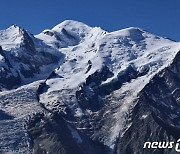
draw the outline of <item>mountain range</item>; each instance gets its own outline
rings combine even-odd
[[[19,26],[14,25],[4,30],[0,30],[0,139],[0,153],[31,154],[31,153],[40,154],[152,154],[172,154],[176,153],[175,148],[143,148],[145,142],[176,142],[180,135],[180,42],[154,35],[140,28],[132,27],[112,32],[105,31],[99,27],[91,27],[81,22],[70,20],[66,20],[53,28],[44,30],[39,35],[34,35]]]

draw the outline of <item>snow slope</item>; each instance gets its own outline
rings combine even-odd
[[[6,89],[10,89],[17,86],[33,82],[40,79],[44,79],[48,76],[50,71],[51,71],[59,65],[63,61],[64,57],[64,55],[57,50],[45,44],[40,40],[36,38],[31,34],[25,30],[15,25],[12,26],[5,30],[1,30],[0,33],[0,63],[1,67],[0,78],[1,78],[0,85],[0,90]]]
[[[111,153],[113,152],[117,139],[121,135],[127,120],[128,113],[134,106],[138,94],[149,82],[153,76],[166,67],[171,64],[174,58],[180,49],[180,43],[169,40],[152,34],[139,28],[132,27],[113,32],[108,32],[98,27],[90,27],[80,22],[68,20],[59,24],[50,30],[45,30],[41,33],[34,36],[17,26],[13,26],[5,30],[0,31],[0,44],[6,57],[12,56],[18,58],[18,61],[8,58],[12,66],[11,73],[14,72],[14,77],[18,72],[22,81],[19,88],[0,92],[0,108],[6,115],[12,118],[0,120],[1,126],[0,130],[8,129],[10,138],[6,138],[1,130],[1,137],[5,138],[5,142],[0,142],[0,147],[8,147],[9,151],[20,149],[19,146],[11,147],[8,142],[14,140],[19,140],[18,145],[22,146],[20,153],[28,151],[32,152],[32,148],[29,142],[26,125],[29,118],[37,113],[41,113],[49,114],[47,110],[51,112],[58,112],[68,124],[68,127],[78,144],[83,143],[81,134],[85,134],[90,140],[98,142],[107,147],[106,152]],[[35,68],[31,76],[25,77],[20,70],[22,65],[25,70],[29,71]],[[26,137],[23,142],[25,145],[21,145],[20,139],[16,139],[17,135],[12,136],[12,132],[15,134],[21,134]],[[2,69],[6,64],[5,57],[0,54],[0,65]],[[22,60],[25,55],[26,61]],[[32,66],[35,62],[36,67]]]
[[[90,134],[90,138],[96,140],[113,149],[120,132],[121,132],[126,122],[126,116],[129,110],[134,106],[133,102],[137,97],[137,95],[155,74],[170,64],[179,50],[180,48],[180,44],[164,38],[157,36],[138,28],[133,27],[109,33],[99,28],[92,28],[73,21],[66,21],[52,29],[58,33],[61,28],[67,27],[67,31],[78,38],[81,37],[81,31],[85,32],[85,36],[79,43],[72,46],[73,43],[67,47],[59,49],[62,53],[66,54],[66,61],[55,70],[57,77],[48,79],[46,83],[49,88],[46,92],[40,95],[40,101],[50,110],[54,108],[60,100],[61,103],[67,105],[72,111],[77,120],[70,122],[82,123],[77,119],[86,117],[91,122],[93,116],[99,116],[103,113],[106,118],[110,118],[115,121],[111,127],[105,130],[92,131],[93,125],[89,128],[85,127],[81,128],[78,126],[84,124],[75,124],[75,126],[78,130],[85,129]],[[86,86],[82,85],[87,82],[88,77],[102,70],[106,66],[113,75],[109,76],[97,86],[105,86],[121,79],[121,78],[127,71],[130,68],[138,74],[137,77],[127,82],[123,83],[123,85],[106,96],[102,95],[97,95],[105,105],[97,111],[95,112],[89,108],[83,108],[78,104],[76,91],[83,88],[87,96],[86,98],[95,97],[95,91],[93,88],[96,83],[92,83]],[[43,41],[54,45],[54,40],[48,41],[45,37],[40,37]],[[104,122],[104,127],[109,127],[109,123]],[[110,99],[109,103],[105,104],[105,100]],[[114,105],[112,99],[116,100]],[[100,132],[104,133],[96,136]],[[108,112],[112,113],[106,116]],[[75,25],[75,31],[73,25]]]

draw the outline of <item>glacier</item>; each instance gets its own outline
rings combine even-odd
[[[180,43],[150,33],[140,28],[132,27],[112,32],[106,31],[99,27],[92,27],[80,22],[71,20],[67,20],[50,29],[46,29],[36,36],[32,34],[20,27],[14,25],[7,29],[0,31],[0,99],[0,116],[5,118],[0,119],[0,135],[3,140],[0,143],[0,153],[73,153],[73,150],[78,153],[121,153],[121,150],[126,154],[128,150],[121,148],[121,141],[128,142],[125,137],[128,132],[137,123],[133,119],[137,114],[141,115],[136,121],[141,121],[147,119],[151,116],[151,110],[146,109],[142,115],[137,111],[134,111],[142,98],[145,93],[155,101],[156,96],[153,95],[147,87],[154,81],[157,75],[163,76],[162,72],[171,67],[178,56],[180,49]],[[169,95],[176,93],[177,97],[176,100],[169,100],[169,104],[162,101],[156,103],[160,103],[168,108],[172,108],[172,104],[179,100],[179,90],[177,86]],[[180,129],[180,124],[172,125],[172,119],[179,117],[179,109],[168,115],[169,119],[167,119],[166,124]],[[158,118],[162,119],[161,114],[165,111],[157,110],[159,108],[154,106],[152,110]],[[178,74],[178,66],[173,73]],[[170,82],[180,81],[178,76],[177,79]],[[132,154],[138,152],[131,150]],[[155,85],[152,83],[152,90]],[[160,91],[164,91],[158,87]]]

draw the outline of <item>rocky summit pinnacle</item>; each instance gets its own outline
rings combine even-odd
[[[32,153],[39,154],[43,153],[62,154],[141,154],[153,154],[176,153],[175,148],[143,148],[145,142],[176,142],[180,135],[180,112],[179,108],[180,102],[180,62],[180,43],[155,35],[136,27],[132,27],[112,32],[105,31],[99,27],[91,27],[81,22],[71,20],[67,20],[50,29],[46,29],[37,35],[33,35],[16,25],[4,30],[0,30],[0,134],[1,138],[0,143],[0,153],[30,154]]]

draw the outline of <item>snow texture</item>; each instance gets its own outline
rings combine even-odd
[[[32,78],[26,79],[22,77],[23,81],[20,88],[0,92],[0,107],[6,119],[0,120],[0,134],[1,138],[0,147],[0,152],[12,152],[13,150],[17,153],[31,153],[32,149],[26,128],[26,121],[36,113],[45,112],[39,103],[37,99],[36,91],[40,82],[46,82],[48,89],[40,95],[39,101],[49,110],[57,110],[67,115],[66,111],[59,106],[65,105],[71,110],[76,120],[69,121],[69,128],[72,133],[72,137],[76,139],[77,143],[83,142],[81,138],[76,130],[85,130],[91,132],[90,138],[93,139],[96,133],[84,126],[82,127],[72,123],[77,123],[84,116],[91,121],[93,116],[97,117],[102,111],[105,118],[111,118],[115,121],[113,126],[109,129],[105,131],[103,139],[99,139],[101,143],[113,149],[117,138],[121,133],[126,122],[126,116],[129,111],[135,104],[133,103],[139,93],[155,74],[172,63],[175,56],[180,49],[180,43],[176,42],[157,36],[138,28],[132,27],[113,32],[108,32],[98,27],[90,27],[80,22],[68,20],[59,24],[50,30],[45,30],[41,33],[35,36],[29,34],[35,45],[36,52],[44,51],[53,55],[59,58],[58,62],[47,65],[41,65],[41,73],[37,74]],[[100,72],[105,66],[111,71],[113,75],[102,81],[100,85],[107,85],[119,79],[130,66],[135,71],[142,75],[125,83],[118,89],[101,99],[111,100],[103,109],[95,112],[90,109],[84,110],[78,103],[76,96],[76,92],[86,81],[88,77],[96,72]],[[17,57],[21,57],[25,53],[21,46],[24,38],[23,35],[24,31],[19,27],[14,25],[7,29],[0,31],[0,45],[7,54],[11,53]],[[94,95],[92,89],[89,85],[86,90],[89,98]],[[0,54],[0,67],[6,64],[4,57]],[[46,78],[54,71],[56,77]],[[30,69],[28,65],[23,64],[26,70]],[[109,124],[104,123],[104,128]],[[112,100],[119,100],[118,103]],[[146,118],[145,114],[142,118]],[[71,123],[74,127],[70,126]]]

